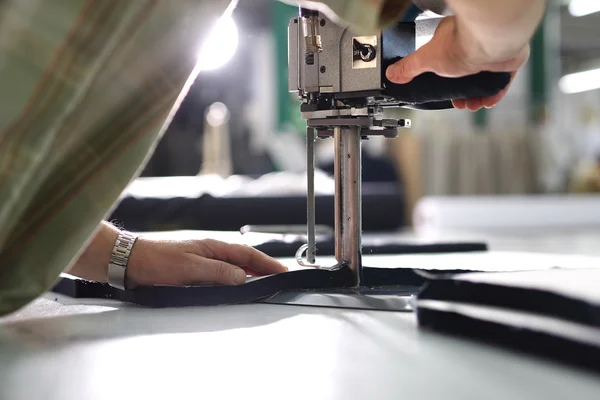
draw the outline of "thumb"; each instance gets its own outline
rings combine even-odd
[[[394,83],[400,84],[404,84],[409,82],[416,77],[426,72],[432,72],[431,65],[427,60],[434,60],[430,57],[428,57],[429,50],[429,46],[425,45],[387,68],[386,73],[387,79]]]
[[[427,72],[432,72],[440,75],[444,75],[452,72],[451,69],[456,69],[456,57],[450,57],[451,50],[457,45],[454,39],[456,22],[454,16],[449,16],[442,19],[435,31],[433,37],[425,44],[415,51],[396,63],[388,67],[386,74],[387,78],[393,83],[404,84],[409,82],[416,77]]]

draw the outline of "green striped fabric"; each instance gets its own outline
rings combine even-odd
[[[352,27],[355,31],[366,34],[371,34],[383,27],[387,26],[400,19],[412,3],[410,0],[317,0],[280,0],[283,2],[292,5],[296,5],[300,4],[309,8],[319,8],[319,6],[324,6],[335,13],[337,17]]]
[[[110,212],[122,191],[141,169],[194,76],[198,50],[208,31],[227,8],[229,0],[2,0],[0,4],[0,316],[9,313],[23,306],[50,288],[60,274],[73,263],[100,223]],[[329,1],[332,9],[359,26],[361,17],[367,30],[371,28],[379,16],[382,0]]]

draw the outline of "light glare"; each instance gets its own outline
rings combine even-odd
[[[578,93],[593,90],[600,89],[600,68],[592,70],[566,75],[559,80],[559,87],[562,92],[568,94]]]
[[[239,40],[238,30],[234,20],[231,16],[227,16],[220,19],[213,30],[209,34],[208,38],[202,47],[198,59],[200,71],[210,71],[218,69],[222,67],[232,59],[237,49]]]
[[[600,11],[600,1],[594,0],[571,0],[569,4],[569,11],[571,15],[575,17],[579,17],[595,13]]]

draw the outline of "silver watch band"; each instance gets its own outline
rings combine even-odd
[[[122,231],[117,238],[110,257],[108,268],[108,284],[119,289],[124,290],[126,286],[126,270],[130,254],[137,237],[131,233],[126,231]]]

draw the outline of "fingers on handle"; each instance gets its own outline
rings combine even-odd
[[[464,99],[454,99],[456,100],[452,100],[453,105],[455,109],[462,110],[464,110],[466,107],[466,100]]]
[[[511,78],[508,85],[505,88],[495,95],[482,98],[470,99],[456,99],[452,101],[455,109],[463,110],[467,109],[471,111],[476,111],[482,108],[492,108],[502,101],[508,92],[517,72],[511,72]]]
[[[466,100],[466,108],[470,110],[471,111],[477,111],[484,107],[482,98],[474,98]]]
[[[516,72],[512,72],[514,73],[511,73],[511,79],[509,83],[506,88],[505,88],[497,94],[483,99],[483,106],[487,108],[489,108],[493,107],[499,103],[505,97],[509,90],[516,76]]]
[[[503,91],[493,96],[487,97],[483,99],[482,103],[483,107],[487,108],[491,108],[497,105],[505,96],[507,91],[503,89]]]

